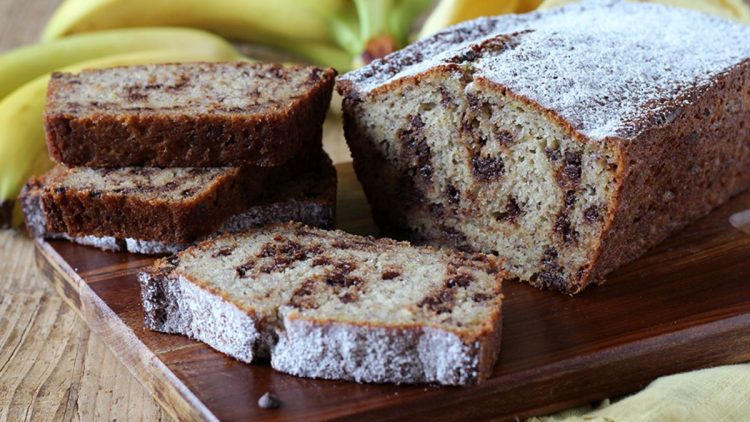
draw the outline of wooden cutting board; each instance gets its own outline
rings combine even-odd
[[[506,284],[502,354],[491,379],[479,386],[465,388],[425,386],[360,385],[355,383],[296,378],[273,371],[267,362],[245,366],[201,344],[180,336],[145,331],[136,275],[139,269],[150,264],[154,258],[120,253],[108,253],[62,241],[37,242],[37,263],[56,289],[168,411],[179,419],[263,420],[386,419],[424,418],[474,420],[488,418],[510,418],[542,414],[636,390],[659,376],[704,367],[750,360],[750,235],[730,226],[729,216],[750,208],[750,191],[736,198],[609,277],[609,281],[573,298],[515,283]],[[338,227],[358,234],[376,233],[363,195],[349,164],[339,166]],[[257,399],[266,391],[275,393],[283,403],[280,409],[268,410],[257,407]]]

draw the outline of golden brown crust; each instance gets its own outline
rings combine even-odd
[[[647,128],[634,140],[610,139],[620,150],[620,165],[617,178],[619,185],[611,207],[608,224],[601,237],[587,282],[603,280],[605,275],[621,265],[636,258],[668,236],[750,186],[750,60],[746,60],[718,77],[710,87],[702,91],[693,91],[675,100],[666,117],[654,115],[640,123]]]

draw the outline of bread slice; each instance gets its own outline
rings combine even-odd
[[[338,88],[344,97],[345,131],[356,169],[379,225],[386,229],[405,230],[419,241],[500,254],[513,275],[540,287],[574,294],[632,259],[750,185],[750,28],[708,15],[660,5],[617,1],[590,1],[548,11],[480,19],[452,27],[340,78]]]
[[[49,84],[44,120],[49,151],[52,158],[69,166],[112,167],[143,166],[170,167],[279,166],[292,157],[302,145],[320,139],[323,121],[329,106],[335,75],[334,69],[241,62],[144,65],[82,71],[78,74],[54,73]]]
[[[324,156],[320,169],[306,173],[294,179],[279,184],[262,192],[239,211],[224,220],[213,234],[238,232],[273,222],[297,221],[314,227],[329,228],[333,227],[335,216],[337,181],[336,171],[328,157]],[[114,252],[127,252],[145,254],[159,254],[174,253],[191,246],[187,241],[176,242],[148,239],[141,237],[117,237],[112,235],[82,234],[72,235],[65,231],[53,231],[47,228],[48,214],[43,206],[44,186],[40,184],[29,183],[20,198],[23,208],[28,232],[33,238],[61,239]],[[162,173],[172,173],[168,169]]]
[[[211,239],[157,262],[153,268],[140,274],[146,326],[153,330],[187,335],[243,362],[270,355],[272,368],[298,376],[365,382],[467,384],[478,383],[491,373],[499,350],[501,323],[501,273],[494,257],[414,247],[407,243],[310,228],[298,223],[287,223]]]

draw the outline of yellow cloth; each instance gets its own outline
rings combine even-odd
[[[745,363],[700,370],[663,377],[656,380],[641,392],[612,403],[606,400],[594,408],[590,406],[568,410],[555,415],[530,419],[526,422],[657,422],[705,421],[710,422],[750,422],[750,363]]]

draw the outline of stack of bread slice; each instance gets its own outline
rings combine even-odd
[[[335,208],[336,174],[330,159],[322,150],[322,125],[328,108],[336,74],[333,69],[238,62],[146,65],[84,71],[78,74],[55,73],[50,80],[44,122],[50,156],[61,164],[40,177],[31,179],[20,196],[28,228],[34,238],[62,238],[108,250],[158,254],[179,251],[202,238],[218,232],[234,232],[269,222],[295,220],[317,227],[332,227]]]

